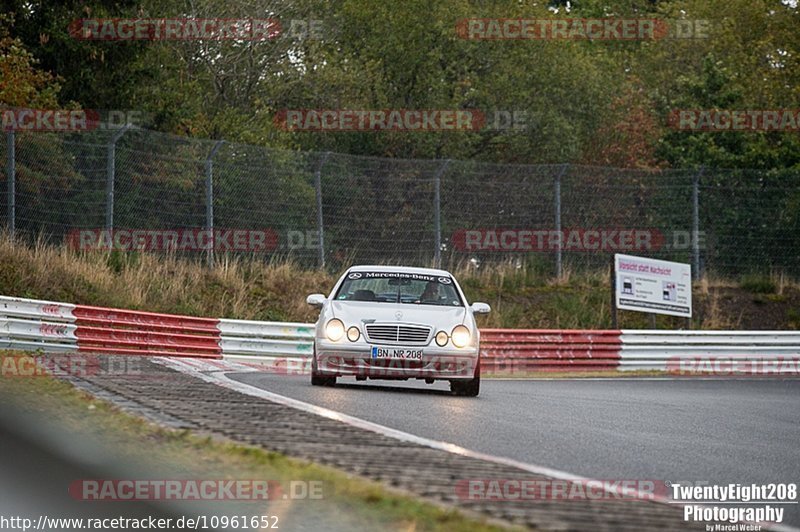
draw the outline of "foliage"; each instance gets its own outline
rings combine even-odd
[[[42,95],[98,109],[134,109],[147,112],[153,127],[169,133],[278,147],[409,158],[455,158],[500,162],[555,163],[573,162],[641,168],[714,166],[732,168],[791,168],[800,164],[800,138],[794,133],[693,133],[668,129],[665,119],[672,109],[794,109],[800,101],[800,10],[795,3],[764,0],[632,0],[612,3],[603,0],[545,3],[470,2],[466,0],[432,3],[422,0],[389,3],[364,0],[278,2],[209,0],[42,2],[2,0],[4,11],[14,15],[4,50],[14,41],[16,61],[31,65],[38,59],[42,69],[15,90],[22,93],[46,85]],[[425,133],[381,132],[287,132],[272,120],[280,109],[387,109],[473,109],[527,113],[526,129]],[[675,21],[708,20],[707,37],[687,39],[665,38],[651,41],[469,40],[457,36],[457,21],[474,17],[564,18],[569,17],[649,17]],[[278,18],[284,33],[272,39],[249,41],[224,40],[112,42],[76,40],[69,35],[68,24],[79,17],[137,17]],[[298,36],[288,31],[293,20],[322,20],[322,35]],[[63,83],[60,93],[46,75],[58,75]]]

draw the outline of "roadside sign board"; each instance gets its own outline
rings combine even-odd
[[[616,305],[618,309],[685,317],[692,317],[691,266],[686,264],[620,254],[615,254],[615,266],[616,286],[615,291]]]

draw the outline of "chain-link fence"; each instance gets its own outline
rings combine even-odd
[[[2,218],[16,235],[48,239],[86,250],[107,249],[175,251],[209,259],[226,253],[251,254],[268,259],[290,257],[307,266],[341,267],[353,263],[396,263],[450,267],[462,261],[481,262],[507,260],[541,267],[544,273],[607,266],[614,252],[691,262],[696,271],[727,275],[780,271],[795,276],[800,272],[800,174],[796,171],[771,171],[698,169],[649,171],[573,165],[512,165],[449,160],[408,160],[280,150],[224,142],[189,139],[136,128],[99,130],[79,133],[5,133],[0,140],[3,156]]]

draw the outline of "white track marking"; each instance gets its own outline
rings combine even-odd
[[[475,451],[450,443],[418,436],[346,414],[267,391],[257,387],[236,381],[227,376],[224,372],[255,372],[253,368],[226,361],[225,365],[230,364],[230,369],[223,370],[219,368],[201,371],[194,365],[186,364],[186,359],[158,357],[154,361],[175,370],[232,390],[326,418],[402,441],[471,458],[516,468],[534,474],[567,481],[597,482],[602,485],[604,491],[610,494],[648,500],[664,504],[674,505],[678,502],[666,497],[644,493],[634,489],[613,488],[601,481],[592,479],[547,467]],[[762,525],[764,529],[780,532],[800,532],[800,529],[780,524]],[[630,378],[623,378],[617,380],[630,380]]]

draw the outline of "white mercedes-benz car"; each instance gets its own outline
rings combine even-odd
[[[448,380],[452,392],[458,395],[478,396],[480,385],[479,331],[473,315],[490,313],[489,305],[477,302],[469,305],[455,278],[446,271],[433,269],[384,266],[353,266],[337,282],[329,296],[314,294],[308,296],[307,303],[321,309],[316,325],[312,365],[312,385],[334,385],[339,376],[355,376],[358,381],[369,378],[386,379],[424,379],[428,384],[438,380]]]

